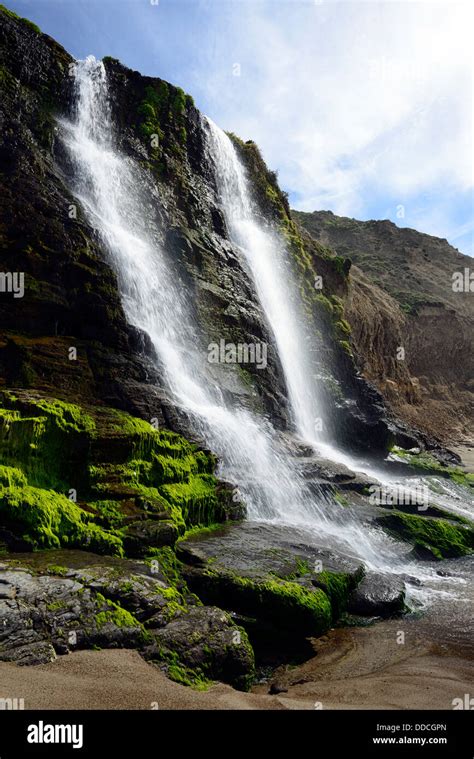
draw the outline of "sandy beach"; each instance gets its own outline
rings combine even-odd
[[[462,466],[466,471],[470,473],[474,473],[474,444],[465,444],[457,446],[451,446],[452,450],[459,455],[462,461]]]
[[[430,641],[426,636],[415,631],[415,626],[403,625],[406,634],[404,645],[397,642],[400,620],[391,620],[366,628],[334,630],[314,643],[316,656],[296,667],[283,667],[274,674],[273,681],[288,691],[268,695],[269,683],[257,684],[251,693],[241,693],[224,684],[216,684],[205,692],[198,692],[171,681],[155,667],[145,662],[135,650],[80,651],[59,658],[53,663],[32,667],[21,667],[7,663],[0,663],[0,697],[24,698],[25,709],[213,709],[441,709],[452,709],[452,700],[470,692],[474,675],[474,665],[468,651],[455,653],[454,648]]]

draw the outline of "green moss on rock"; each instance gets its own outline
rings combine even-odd
[[[299,636],[317,636],[323,634],[330,627],[332,616],[330,599],[321,588],[310,589],[293,581],[270,578],[259,580],[238,576],[229,572],[215,572],[210,568],[200,575],[197,588],[198,595],[209,602],[215,603],[244,614],[266,620],[277,628]]]
[[[88,522],[89,515],[73,502],[63,495],[51,490],[46,490],[29,486],[25,484],[0,486],[0,517],[2,524],[17,534],[34,549],[68,547],[85,547],[94,552],[121,556],[123,552],[121,538],[104,530],[97,525]]]
[[[347,573],[336,573],[327,571],[323,571],[317,574],[317,579],[313,579],[313,584],[322,589],[326,594],[331,602],[332,616],[333,620],[337,620],[346,607],[350,592],[354,589],[362,578],[362,573],[358,573],[355,577]]]
[[[47,566],[47,573],[50,574],[58,576],[64,576],[69,572],[68,568],[63,566],[54,564],[51,564]]]
[[[391,453],[398,457],[402,458],[406,463],[414,469],[420,471],[420,470],[451,479],[456,483],[465,487],[474,488],[474,474],[465,472],[461,467],[453,466],[449,466],[441,463],[436,458],[426,451],[418,453],[406,450],[394,445],[391,449]]]
[[[161,649],[158,660],[163,664],[167,675],[170,679],[182,685],[188,686],[197,691],[206,691],[214,683],[203,672],[200,667],[192,668],[185,665],[180,661],[179,655],[175,652],[168,649]]]
[[[141,627],[140,622],[129,612],[112,601],[97,593],[96,596],[96,600],[98,603],[107,607],[104,611],[98,612],[95,617],[95,622],[99,630],[108,624],[112,624],[118,627],[126,627],[128,628]]]
[[[147,560],[151,567],[156,567],[161,573],[172,588],[182,588],[184,584],[181,575],[181,565],[173,549],[168,546],[163,546],[165,547],[152,549],[149,553]]]
[[[161,540],[173,540],[191,526],[206,526],[226,519],[226,504],[213,473],[216,465],[215,457],[199,449],[180,435],[118,410],[105,407],[85,408],[56,399],[48,398],[23,390],[0,393],[0,451],[4,465],[0,470],[2,523],[9,525],[13,533],[25,540],[35,549],[72,546],[115,555],[122,555],[127,524],[149,517],[162,520]],[[144,531],[143,540],[150,541],[151,537]],[[173,529],[164,529],[172,523]]]
[[[3,392],[0,401],[4,405],[0,410],[0,452],[5,463],[23,470],[31,485],[53,489],[64,492],[71,487],[77,487],[86,475],[85,458],[89,441],[95,430],[95,421],[78,406],[54,399],[34,398],[27,394],[18,399],[13,393]],[[70,476],[69,471],[74,471],[74,477]]]
[[[181,88],[173,86],[162,80],[156,80],[145,88],[143,97],[137,108],[137,126],[140,136],[150,143],[151,168],[160,179],[166,169],[165,165],[161,162],[163,152],[180,160],[187,141],[186,116],[186,109],[192,105],[192,101]],[[157,138],[157,145],[151,141],[153,137]]]
[[[27,481],[23,472],[16,468],[4,466],[0,466],[0,488],[10,488],[23,487],[27,485]]]
[[[94,518],[98,525],[106,528],[107,529],[117,529],[123,526],[125,518],[119,502],[112,500],[100,500],[88,503],[89,508],[93,510],[94,514]]]
[[[459,557],[470,553],[474,550],[474,528],[454,524],[442,519],[418,516],[400,512],[395,512],[377,519],[378,523],[395,535],[415,544],[415,548],[420,554],[425,550],[435,558]]]

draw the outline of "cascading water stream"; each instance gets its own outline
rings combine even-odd
[[[277,444],[275,432],[266,420],[254,417],[246,410],[229,406],[208,370],[207,351],[195,330],[176,277],[164,255],[145,210],[149,205],[140,188],[146,187],[148,181],[134,162],[115,149],[109,109],[105,68],[91,57],[76,66],[77,105],[75,119],[62,122],[64,140],[74,167],[74,191],[106,246],[118,275],[125,311],[130,322],[149,334],[165,372],[165,378],[177,404],[190,416],[195,430],[221,458],[223,475],[238,482],[251,517],[262,519],[286,518],[298,522],[315,520],[323,532],[336,535],[336,527],[317,500],[308,493],[301,478],[293,472],[284,452]]]
[[[269,225],[263,223],[252,200],[252,191],[246,173],[231,139],[206,116],[205,121],[208,130],[209,154],[215,165],[219,196],[231,239],[241,252],[265,313],[276,343],[286,382],[296,433],[321,455],[352,470],[361,471],[390,491],[395,485],[410,502],[417,495],[416,488],[421,485],[430,490],[430,503],[439,503],[441,497],[433,490],[431,479],[405,478],[394,480],[380,468],[375,468],[334,446],[328,438],[329,420],[317,391],[317,377],[322,374],[321,367],[315,365],[310,336],[304,331],[305,317],[297,298],[286,246],[281,234]],[[400,557],[380,534],[366,526],[362,532],[350,513],[346,515],[345,527],[351,529],[353,538],[358,534],[361,548],[359,552],[368,567],[384,570],[398,574],[409,574],[431,583],[439,594],[439,578],[434,577],[431,569],[425,570],[412,560]],[[454,512],[463,514],[463,507],[453,503],[452,496],[443,500],[442,505]],[[408,584],[413,597],[421,600],[430,594]]]
[[[330,417],[318,396],[316,378],[323,373],[314,361],[315,352],[311,348],[311,337],[304,329],[305,317],[297,297],[297,289],[292,277],[286,245],[280,233],[269,225],[264,225],[252,200],[252,189],[233,142],[211,119],[205,117],[208,134],[210,156],[215,164],[220,199],[232,241],[240,249],[257,292],[276,343],[284,373],[297,434],[323,456],[352,470],[361,471],[384,486],[401,485],[401,481],[387,475],[381,467],[377,468],[341,450],[331,442],[327,433]],[[431,500],[466,516],[472,516],[472,510],[453,502],[453,494],[446,498],[432,491]],[[408,497],[418,482],[416,478],[404,478]]]
[[[361,559],[369,566],[402,571],[401,553],[407,549],[378,530],[357,522],[346,509],[310,491],[268,420],[237,406],[235,401],[226,400],[209,371],[207,348],[194,324],[176,273],[161,247],[157,226],[153,216],[153,194],[156,190],[149,177],[132,159],[120,153],[115,146],[109,108],[106,73],[103,64],[90,57],[76,64],[76,111],[74,119],[61,121],[62,137],[73,166],[72,189],[104,244],[117,275],[125,312],[130,323],[148,333],[156,351],[165,380],[176,404],[188,417],[194,430],[220,458],[221,475],[237,483],[247,506],[250,518],[285,522],[312,530],[319,544],[333,547]],[[245,256],[260,299],[273,333],[285,373],[296,426],[302,437],[314,440],[314,421],[321,413],[311,376],[314,368],[305,359],[304,339],[298,329],[298,306],[286,292],[287,276],[283,245],[274,232],[261,228],[253,214],[244,172],[227,137],[211,123],[209,146],[216,164],[223,204],[231,234]]]
[[[321,439],[322,406],[316,392],[315,370],[310,357],[310,346],[303,330],[305,319],[296,297],[296,288],[292,285],[286,247],[278,233],[269,226],[264,228],[253,206],[252,195],[244,168],[229,137],[208,118],[205,118],[209,136],[209,153],[216,166],[216,173],[220,197],[231,239],[241,250],[275,340],[286,380],[290,404],[294,417],[295,427],[304,440],[313,441]]]
[[[210,120],[206,118],[210,156],[215,164],[219,196],[231,239],[240,250],[254,284],[276,343],[286,382],[296,433],[321,455],[352,470],[364,472],[389,492],[396,487],[409,503],[417,503],[417,488],[423,487],[430,491],[430,502],[463,516],[472,516],[472,506],[463,503],[461,497],[445,486],[443,495],[438,493],[432,478],[410,478],[393,479],[380,467],[376,468],[338,448],[331,442],[327,433],[330,421],[317,392],[317,377],[323,372],[315,365],[310,336],[304,330],[305,318],[297,298],[285,243],[280,234],[268,224],[264,225],[252,201],[252,192],[243,166],[231,139]],[[362,531],[350,512],[346,517],[345,527],[351,530],[353,539],[360,540],[358,554],[370,568],[404,576],[409,602],[423,604],[457,595],[465,580],[462,576],[453,578],[447,590],[442,579],[429,567],[425,568],[412,559],[400,556],[380,533],[366,525]],[[453,495],[460,500],[460,504],[453,500]]]
[[[333,445],[328,434],[330,419],[318,393],[318,379],[322,368],[314,360],[311,337],[304,328],[306,319],[297,295],[297,288],[293,278],[286,245],[280,233],[268,224],[264,226],[252,199],[252,193],[245,169],[230,138],[210,118],[204,117],[208,132],[210,158],[215,164],[220,198],[232,240],[241,251],[254,284],[277,346],[285,377],[296,433],[323,456],[354,470],[362,471],[377,480],[384,479],[383,473],[375,470]]]

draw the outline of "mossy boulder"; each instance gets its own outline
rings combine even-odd
[[[239,615],[253,643],[256,635],[261,640],[263,630],[275,639],[301,639],[323,634],[340,616],[344,610],[350,593],[363,576],[363,570],[356,562],[312,546],[311,537],[289,527],[244,522],[191,535],[177,544],[177,556],[183,563],[182,572],[191,589],[206,603],[215,604]]]
[[[178,434],[116,409],[100,406],[83,407],[29,391],[2,392],[0,399],[0,449],[5,466],[0,469],[0,526],[10,538],[10,548],[28,545],[30,549],[72,547],[120,556],[125,551],[134,556],[144,556],[152,549],[171,544],[190,526],[212,524],[237,516],[234,504],[230,504],[227,490],[221,486],[214,474],[217,459]]]
[[[174,561],[164,550],[157,559],[149,562],[97,556],[78,551],[41,551],[19,561],[7,560],[0,564],[1,577],[0,610],[2,633],[0,644],[0,660],[29,664],[47,663],[60,655],[76,649],[99,647],[128,647],[138,649],[145,657],[158,665],[174,681],[200,689],[208,687],[212,680],[224,681],[242,690],[248,690],[255,676],[254,654],[245,631],[236,625],[229,614],[217,608],[205,608],[183,585],[181,579],[172,585],[163,572],[163,567],[175,582]]]
[[[35,24],[28,19],[20,16],[9,9],[2,4],[0,7],[0,14],[3,14],[8,17],[16,20],[21,23],[23,27],[36,33],[41,35],[41,29]]]
[[[234,624],[230,615],[220,609],[213,607],[195,606],[186,613],[176,618],[161,630],[156,631],[153,642],[144,652],[144,657],[159,665],[171,679],[198,689],[204,689],[210,685],[212,680],[218,679],[228,683],[240,690],[248,690],[255,677],[255,665],[254,654],[245,630]]]
[[[268,622],[277,629],[297,637],[319,636],[328,630],[332,621],[331,603],[326,593],[322,589],[305,587],[295,581],[287,581],[279,578],[269,579],[252,579],[223,571],[209,569],[199,573],[198,578],[194,575],[187,575],[191,586],[207,603],[214,602],[247,616]]]
[[[463,556],[472,552],[474,548],[474,530],[472,526],[451,523],[448,520],[399,512],[395,512],[378,518],[377,521],[382,527],[396,536],[413,543],[416,554],[421,558],[433,558],[438,559]]]

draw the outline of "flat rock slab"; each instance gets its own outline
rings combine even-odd
[[[189,586],[205,603],[214,604],[238,615],[253,641],[266,636],[274,639],[302,639],[323,634],[338,619],[350,592],[362,578],[363,568],[358,561],[317,544],[317,537],[314,533],[287,525],[278,525],[259,522],[243,522],[215,530],[204,532],[177,544],[178,557],[185,563],[183,573]]]
[[[204,532],[177,544],[177,553],[180,559],[191,566],[202,567],[210,563],[214,569],[218,566],[244,577],[255,578],[271,575],[290,579],[301,572],[304,562],[307,576],[323,571],[356,575],[362,568],[360,561],[318,544],[316,535],[308,531],[287,525],[278,525],[261,522],[246,521],[227,525],[211,532]]]
[[[405,612],[405,587],[402,579],[392,575],[370,571],[366,573],[359,560],[319,544],[317,534],[309,530],[283,525],[247,521],[232,524],[216,530],[201,533],[177,544],[178,556],[185,564],[184,574],[190,586],[205,602],[213,603],[243,616],[247,615],[253,619],[259,629],[276,625],[290,635],[315,636],[324,631],[325,625],[334,624],[345,609],[356,616],[387,617]],[[315,591],[326,595],[317,599],[321,604],[319,608],[314,608],[312,595]],[[323,605],[329,600],[330,608],[329,618]]]
[[[298,460],[298,464],[304,477],[310,481],[315,478],[319,478],[335,485],[342,489],[354,490],[356,492],[364,492],[372,484],[377,482],[377,480],[369,477],[361,472],[351,470],[343,464],[339,463],[314,455],[313,456],[302,458]]]

